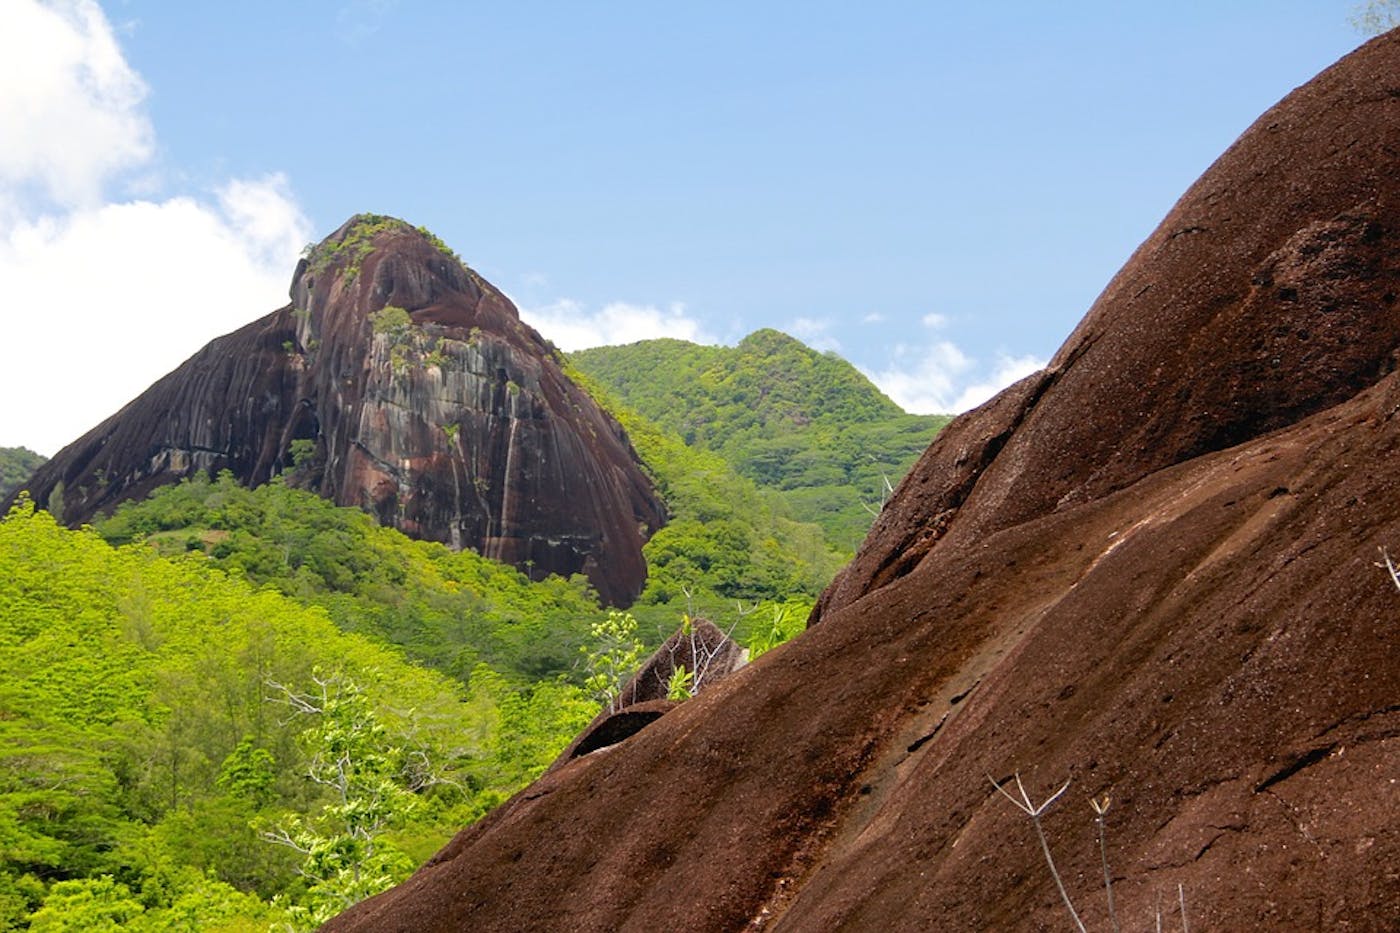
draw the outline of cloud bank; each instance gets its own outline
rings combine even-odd
[[[1049,360],[1034,356],[999,353],[990,361],[979,360],[970,356],[950,340],[931,334],[925,342],[896,342],[885,365],[877,367],[860,367],[866,376],[907,412],[923,414],[956,414],[975,408],[1018,380],[1043,368]],[[923,326],[931,332],[941,331],[949,322],[944,315],[929,313],[922,318]]]
[[[521,318],[565,352],[599,346],[627,344],[643,340],[667,337],[705,344],[715,343],[700,323],[688,314],[683,303],[673,303],[663,310],[653,305],[639,305],[622,302],[612,302],[594,311],[577,301],[565,298],[541,307],[520,309]]]
[[[0,318],[10,352],[0,372],[0,392],[8,401],[0,421],[0,446],[27,446],[49,456],[112,413],[207,342],[285,303],[290,270],[311,229],[282,175],[229,179],[208,190],[137,199],[126,192],[164,188],[155,166],[157,137],[144,108],[146,85],[125,60],[110,24],[96,2],[77,0],[44,4],[29,0],[6,3],[6,28],[0,31],[0,185],[0,279],[7,289]]]

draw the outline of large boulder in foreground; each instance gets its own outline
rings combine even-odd
[[[1269,111],[1203,176],[1117,276],[1045,372],[1029,378],[943,431],[897,492],[854,562],[827,590],[813,628],[622,742],[567,763],[462,833],[408,881],[332,920],[328,930],[978,930],[1071,928],[1029,821],[990,785],[1018,773],[1038,802],[1069,779],[1070,788],[1042,820],[1062,876],[1089,930],[1110,928],[1090,799],[1108,797],[1107,848],[1121,927],[1143,930],[1184,891],[1191,929],[1390,929],[1400,912],[1400,837],[1395,785],[1400,763],[1400,593],[1377,561],[1400,550],[1400,148],[1400,34],[1368,43]]]
[[[240,482],[256,486],[279,474],[342,505],[361,507],[411,536],[476,550],[534,575],[585,573],[606,602],[625,606],[639,594],[647,574],[640,546],[665,518],[660,502],[619,425],[563,374],[556,350],[522,321],[510,301],[431,236],[395,218],[359,214],[312,250],[293,276],[290,304],[208,345],[125,407],[56,455],[33,476],[28,488],[40,506],[61,506],[62,519],[73,525],[199,471],[230,470]]]

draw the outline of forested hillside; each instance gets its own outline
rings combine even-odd
[[[226,474],[165,488],[83,531],[69,531],[23,500],[0,525],[0,911],[0,929],[87,930],[111,923],[137,930],[307,928],[350,903],[402,878],[449,837],[537,775],[596,712],[597,625],[608,617],[583,579],[531,581],[513,568],[380,527],[368,516],[276,482],[248,491]],[[818,529],[776,516],[760,492],[711,453],[693,450],[634,418],[633,435],[657,469],[677,516],[648,552],[657,572],[636,611],[638,640],[654,645],[690,611],[712,615],[757,653],[795,634],[835,562]],[[327,764],[337,758],[351,763],[347,773]]]
[[[713,451],[684,443],[681,438],[620,402],[610,390],[574,367],[568,373],[621,422],[669,510],[669,521],[643,548],[650,574],[642,596],[632,609],[650,636],[672,632],[682,614],[703,615],[755,651],[763,649],[800,631],[817,596],[844,562],[844,556],[831,546],[821,526],[789,517],[791,510],[776,494],[737,474],[725,459]]]
[[[498,673],[484,663],[473,666],[466,684],[407,663],[398,651],[366,636],[339,631],[328,612],[216,568],[198,546],[187,556],[166,558],[144,544],[113,547],[91,530],[69,531],[23,501],[0,525],[0,852],[0,929],[81,930],[114,928],[160,930],[263,929],[276,920],[300,929],[406,874],[458,829],[536,775],[595,711],[579,687],[552,677],[519,687],[517,672]],[[406,581],[429,566],[409,553],[378,552]],[[475,591],[483,584],[461,565],[461,579],[440,581],[439,594]],[[402,605],[431,601],[430,586],[416,579]],[[298,493],[297,506],[321,501]],[[509,662],[510,651],[487,640]]]
[[[715,452],[743,476],[764,487],[778,490],[794,518],[819,524],[835,547],[848,552],[858,545],[888,491],[885,483],[896,484],[949,418],[906,414],[848,362],[832,354],[823,354],[780,332],[768,329],[753,332],[735,347],[705,346],[668,338],[571,353],[570,363],[623,404],[680,436],[687,445]]]
[[[33,471],[46,461],[45,457],[23,447],[0,448],[0,501],[7,499],[11,494],[22,487]]]
[[[719,425],[738,422],[736,401],[703,425],[713,449],[633,410],[597,379],[571,372],[622,423],[666,506],[669,521],[645,545],[648,584],[629,614],[605,611],[585,578],[545,577],[383,528],[370,516],[291,487],[280,478],[250,490],[225,473],[164,487],[79,531],[66,530],[24,498],[0,525],[0,929],[309,929],[322,918],[401,879],[447,839],[535,777],[599,710],[599,698],[629,672],[612,666],[646,653],[689,617],[705,616],[757,654],[801,631],[814,600],[844,560],[820,526],[794,519],[791,502],[736,471],[727,458],[746,450],[751,474],[784,437],[809,459],[772,456],[774,476],[800,479],[816,470],[813,424],[839,432],[905,420],[888,401],[851,383],[827,398],[811,392],[842,366],[774,333],[744,344],[756,356],[806,359],[818,376],[802,380],[745,370],[733,383],[770,401],[741,427],[747,444],[720,444]]]
[[[147,500],[123,504],[112,516],[95,524],[100,534],[115,545],[144,539],[165,554],[198,553],[225,571],[324,610],[342,631],[360,633],[401,648],[409,658],[466,682],[477,664],[483,661],[517,684],[572,671],[592,617],[600,613],[596,598],[581,576],[568,581],[554,576],[532,584],[523,573],[470,551],[454,552],[441,544],[413,540],[355,509],[338,507],[312,494],[275,482],[249,491],[225,473],[212,480],[199,474],[190,481],[156,490]]]

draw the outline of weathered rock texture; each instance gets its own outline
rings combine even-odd
[[[652,700],[667,699],[671,678],[679,670],[689,671],[691,692],[697,695],[739,669],[747,662],[748,652],[708,619],[696,618],[685,623],[656,650],[620,690],[617,705],[621,708]]]
[[[1193,929],[1391,929],[1400,912],[1400,593],[1376,564],[1381,545],[1400,553],[1400,307],[1400,35],[1370,43],[1273,108],[1192,188],[1114,280],[1047,369],[947,428],[898,491],[853,564],[826,592],[815,627],[621,743],[568,763],[461,834],[408,881],[331,922],[329,930],[1069,930],[1030,824],[987,781],[1019,771],[1038,799],[1071,778],[1070,790],[1043,819],[1050,846],[1089,929],[1109,929],[1089,797],[1110,795],[1106,840],[1122,928],[1151,929],[1153,903],[1171,904],[1182,884]]]
[[[42,506],[61,485],[62,518],[72,525],[198,471],[231,470],[240,481],[255,486],[286,470],[291,480],[342,505],[360,506],[411,536],[469,548],[535,573],[586,574],[606,601],[626,605],[639,593],[646,575],[641,543],[663,520],[663,511],[620,426],[562,374],[554,349],[520,320],[510,301],[431,238],[399,220],[364,215],[354,218],[311,252],[295,271],[290,305],[211,343],[112,417],[63,450],[36,473],[28,488]],[[310,451],[293,471],[292,445],[299,440]]]
[[[748,662],[748,651],[707,619],[698,618],[684,624],[655,651],[620,689],[616,698],[573,741],[550,767],[551,771],[575,758],[618,743],[634,735],[677,706],[679,702],[670,700],[671,677],[679,670],[690,672],[687,687],[692,697],[713,688]]]

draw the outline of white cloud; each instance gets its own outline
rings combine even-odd
[[[942,329],[948,322],[946,316],[938,313],[928,313],[923,316],[921,320],[922,324],[927,328],[932,329]]]
[[[312,235],[310,225],[296,201],[285,174],[276,173],[257,179],[233,179],[216,192],[219,207],[229,229],[248,253],[248,258],[264,268],[270,266],[280,270],[285,285],[294,270],[295,259]]]
[[[0,158],[0,224],[37,198],[65,207],[97,204],[104,184],[114,173],[143,163],[153,152],[153,132],[141,105],[147,89],[137,74],[126,63],[101,8],[89,0],[63,0],[45,6],[31,0],[13,0],[5,4],[4,29],[0,31]]]
[[[672,303],[665,311],[652,305],[636,305],[623,302],[613,302],[596,311],[589,310],[579,302],[569,299],[559,299],[551,304],[537,308],[520,308],[521,317],[562,350],[569,351],[599,346],[627,344],[643,340],[668,337],[699,343],[716,343],[705,332],[701,324],[687,314],[683,303]]]
[[[884,322],[885,316],[879,312],[869,312],[862,317],[862,323],[871,324]]]
[[[1014,357],[1000,353],[990,366],[981,365],[952,342],[944,340],[921,346],[897,344],[886,366],[880,369],[861,368],[864,373],[888,396],[908,412],[926,414],[962,413],[981,404],[1012,383],[1044,367],[1048,361],[1031,356]]]
[[[10,400],[0,417],[0,446],[24,445],[49,455],[108,416],[207,342],[285,303],[287,286],[299,250],[311,232],[282,175],[233,180],[199,196],[103,201],[106,188],[129,172],[148,168],[154,138],[141,104],[145,86],[124,60],[107,20],[94,3],[77,0],[47,6],[11,0],[5,7],[6,28],[0,35],[0,186],[0,279],[7,291],[0,318],[10,352],[0,372],[0,396]]]
[[[1028,355],[1013,357],[1002,354],[998,356],[994,367],[986,379],[963,386],[953,405],[951,411],[960,412],[972,409],[994,397],[1001,390],[1025,377],[1043,369],[1049,360]]]
[[[830,320],[801,317],[791,322],[786,328],[787,332],[801,340],[809,346],[820,351],[838,351],[841,347],[840,341],[829,333],[831,325]]]

